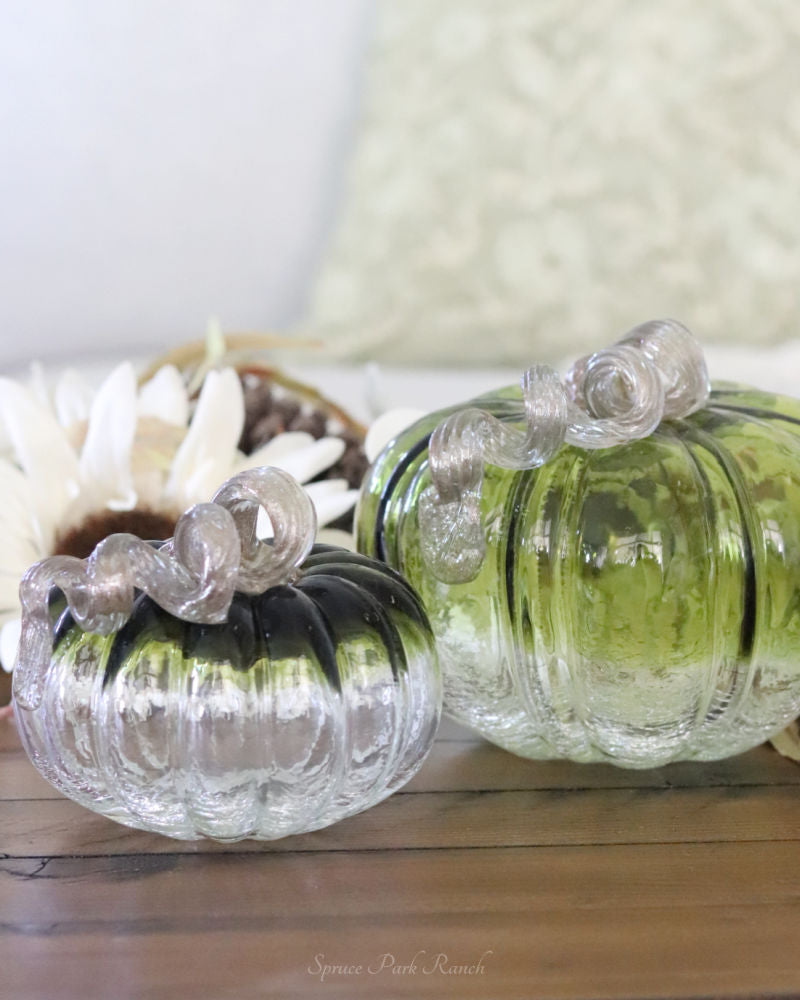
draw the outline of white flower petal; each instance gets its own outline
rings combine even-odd
[[[19,618],[20,616],[19,608],[17,608],[16,612],[0,612],[0,630],[4,624],[12,618]]]
[[[46,548],[40,544],[40,540],[36,525],[29,512],[14,518],[7,508],[0,518],[0,536],[3,540],[0,546],[0,572],[11,564],[10,555],[11,551],[24,548],[24,558],[28,562],[24,565],[29,565],[46,554]],[[13,564],[15,570],[22,563],[16,560]]]
[[[189,418],[189,404],[188,393],[183,379],[175,366],[167,365],[158,370],[154,376],[142,387],[139,394],[138,411],[140,416],[150,416],[158,418],[167,423],[185,427]]]
[[[166,497],[184,506],[194,502],[209,500],[215,491],[231,473],[244,422],[244,401],[239,377],[233,369],[209,372],[204,382],[193,418],[188,431],[173,461],[172,468],[165,490]]]
[[[259,540],[266,540],[274,537],[274,528],[271,520],[265,508],[259,507],[257,514],[256,527],[256,535]]]
[[[0,573],[4,569],[10,569],[16,572],[23,570],[48,552],[54,536],[54,524],[49,524],[47,532],[42,532],[36,512],[30,482],[20,470],[5,459],[0,458],[0,496],[4,497],[0,508],[0,553]]]
[[[345,450],[345,443],[341,438],[328,437],[314,441],[305,447],[272,460],[271,464],[287,472],[300,482],[305,483],[327,469],[340,459]]]
[[[346,513],[353,507],[358,495],[358,491],[352,490],[347,490],[347,481],[343,479],[320,481],[304,488],[312,501],[316,511],[318,527],[322,527]],[[256,530],[257,534],[260,539],[273,537],[273,528],[266,511],[260,507],[258,514]]]
[[[322,526],[327,525],[352,509],[356,502],[359,491],[355,490],[348,490],[341,493],[322,498],[314,503],[317,514],[318,524]]]
[[[397,408],[388,411],[376,419],[369,428],[365,440],[365,451],[369,462],[373,462],[386,445],[407,428],[427,414],[423,410],[408,408]]]
[[[8,672],[12,672],[14,665],[21,632],[21,621],[18,617],[8,621],[0,630],[0,665]]]
[[[0,506],[0,519],[25,520],[31,523],[33,515],[31,509],[33,497],[32,483],[20,469],[5,458],[0,457],[0,494],[3,498],[3,502]]]
[[[333,479],[326,479],[307,484],[304,488],[307,493],[315,504],[319,501],[330,496],[343,493],[347,488],[347,480],[343,478],[337,478]]]
[[[307,432],[297,431],[288,431],[278,435],[257,449],[249,455],[242,458],[237,467],[237,471],[244,471],[265,466],[273,466],[277,464],[287,455],[300,450],[312,444],[314,440],[313,436]]]
[[[10,573],[2,572],[0,575],[0,620],[9,614],[20,615],[19,586],[23,573]]]
[[[30,364],[30,373],[29,384],[34,397],[45,409],[52,410],[52,406],[51,399],[44,367],[39,361],[35,361]]]
[[[332,545],[342,547],[352,551],[356,550],[355,540],[353,534],[339,529],[324,529],[318,532],[317,541],[322,544]]]
[[[36,544],[34,540],[22,533],[16,534],[10,531],[4,533],[3,543],[0,547],[0,572],[16,575],[17,579],[35,562],[42,558],[42,553]]]
[[[94,393],[92,388],[83,376],[73,369],[67,369],[62,373],[57,382],[54,393],[55,412],[60,424],[64,427],[68,427],[73,424],[88,420],[90,413]]]
[[[233,474],[233,466],[226,467],[219,459],[208,459],[191,472],[185,480],[179,484],[179,495],[184,498],[175,505],[185,509],[194,503],[209,501],[218,488]]]
[[[0,414],[17,460],[30,482],[30,501],[43,539],[51,538],[55,526],[68,504],[79,493],[79,462],[62,429],[53,414],[39,404],[29,390],[10,379],[0,377]]]
[[[348,484],[346,479],[330,479],[307,484],[304,488],[314,504],[316,510],[319,525],[325,525],[335,520],[354,506],[358,496],[359,490],[348,490]]]
[[[81,453],[80,466],[81,484],[91,499],[98,506],[105,505],[114,510],[131,510],[136,503],[131,466],[131,456],[137,421],[137,397],[135,373],[131,362],[124,362],[111,373],[99,389],[92,405],[86,439]]]

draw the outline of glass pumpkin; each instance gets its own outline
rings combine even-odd
[[[136,599],[131,617],[119,631],[106,637],[81,630],[56,592],[51,608],[54,625],[53,653],[39,708],[15,706],[26,751],[45,778],[68,797],[123,824],[181,839],[271,839],[320,828],[378,803],[411,778],[421,764],[433,740],[440,714],[441,687],[430,625],[415,593],[397,574],[383,564],[342,549],[316,545],[293,580],[255,595],[235,593],[224,625],[197,624],[174,617],[143,594]]]
[[[523,756],[609,762],[630,767],[656,766],[675,759],[718,759],[751,748],[781,729],[800,713],[800,402],[733,385],[716,385],[706,406],[685,419],[663,421],[650,437],[590,452],[565,445],[544,466],[519,472],[486,465],[480,512],[488,550],[478,577],[466,583],[444,584],[430,573],[421,555],[418,501],[431,482],[427,451],[431,432],[450,411],[431,414],[392,441],[377,458],[363,487],[357,518],[358,549],[397,568],[419,592],[436,635],[445,688],[445,710],[499,745]],[[511,387],[470,403],[506,422],[520,417],[520,389]]]

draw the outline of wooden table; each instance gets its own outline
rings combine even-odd
[[[800,768],[765,747],[730,761],[707,765],[680,764],[648,772],[517,759],[446,721],[426,766],[406,789],[376,808],[322,832],[267,844],[183,843],[126,829],[66,801],[40,779],[21,751],[13,724],[0,725],[0,996],[5,1000],[60,1000],[64,998],[263,1000],[267,998],[422,998],[757,997],[800,995]]]

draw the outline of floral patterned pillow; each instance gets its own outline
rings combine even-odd
[[[310,319],[338,355],[414,363],[519,364],[583,353],[651,316],[676,316],[704,340],[776,341],[795,335],[800,267],[796,178],[800,167],[800,104],[796,50],[800,8],[788,0],[759,4],[699,4],[690,0],[645,5],[615,0],[602,4],[557,0],[384,0],[367,81],[361,135],[352,163],[345,209],[320,277]]]

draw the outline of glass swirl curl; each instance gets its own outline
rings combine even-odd
[[[83,630],[105,635],[118,631],[131,615],[136,591],[144,592],[169,613],[188,622],[211,624],[225,623],[235,591],[254,595],[290,579],[311,550],[316,532],[316,514],[310,498],[291,476],[276,468],[258,468],[234,476],[217,491],[211,503],[197,504],[181,516],[173,538],[159,548],[131,534],[113,534],[99,543],[87,559],[56,555],[38,562],[28,570],[21,582],[22,630],[14,676],[14,697],[25,708],[38,708],[52,654],[51,590],[55,587],[64,593],[71,615]],[[259,508],[265,508],[274,532],[269,540],[260,539],[256,531]]]
[[[678,321],[654,320],[637,326],[613,346],[576,361],[562,384],[556,371],[547,365],[534,365],[522,376],[522,407],[505,422],[476,407],[458,411],[442,422],[432,434],[429,450],[431,484],[420,497],[419,514],[422,554],[429,571],[444,583],[461,583],[474,579],[483,564],[486,546],[480,506],[485,463],[518,470],[535,468],[547,462],[564,443],[587,449],[606,448],[650,435],[664,418],[681,418],[703,407],[709,395],[709,378],[702,350],[692,333]]]

